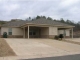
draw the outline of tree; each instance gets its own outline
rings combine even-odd
[[[66,23],[70,23],[70,19],[69,21],[67,18]]]
[[[65,22],[63,18],[61,18],[60,21],[64,23]]]
[[[0,25],[4,24],[8,21],[0,21]]]
[[[54,21],[57,21],[55,18]]]
[[[46,18],[49,20],[54,20],[50,17]]]
[[[79,24],[80,26],[80,21],[76,24]]]
[[[40,17],[46,19],[46,16],[42,16]]]
[[[42,17],[38,16],[37,15],[36,19],[40,19]]]
[[[29,17],[25,20],[33,20],[31,19],[33,18]]]
[[[31,20],[31,17],[29,17],[29,20]]]

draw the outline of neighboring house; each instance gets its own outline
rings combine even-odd
[[[73,27],[75,26],[73,26],[59,22],[53,21],[54,20],[49,20],[43,18],[39,19],[38,19],[30,21],[15,21],[9,22],[3,25],[2,25],[0,30],[1,32],[1,37],[5,31],[6,33],[7,31],[8,37],[17,38],[54,38],[54,36],[61,34],[62,34],[66,37],[70,37],[70,34],[73,38]],[[72,31],[72,33],[69,32]]]

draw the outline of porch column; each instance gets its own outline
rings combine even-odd
[[[24,29],[24,33],[23,38],[25,38],[25,27],[22,29]]]
[[[64,28],[64,40],[66,36],[66,32]]]
[[[29,38],[29,24],[28,26],[28,40]]]
[[[73,27],[72,29],[72,39],[73,37]]]

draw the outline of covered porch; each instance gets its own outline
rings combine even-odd
[[[53,38],[57,35],[62,34],[64,35],[64,38],[73,38],[73,28],[69,27],[52,27],[44,25],[27,25],[23,26],[23,38],[29,38],[27,39],[32,38]]]
[[[29,39],[30,38],[48,38],[49,34],[49,27],[36,26],[27,26],[23,28],[24,32],[24,36],[22,37],[27,38]]]

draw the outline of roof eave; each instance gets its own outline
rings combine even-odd
[[[19,26],[0,26],[3,27],[21,27]]]
[[[29,25],[40,26],[50,26],[61,27],[67,27],[72,28],[76,26],[66,26],[58,25],[54,25],[44,24],[40,24],[30,23],[26,23],[26,24],[19,26],[21,27],[25,27],[23,26]]]

